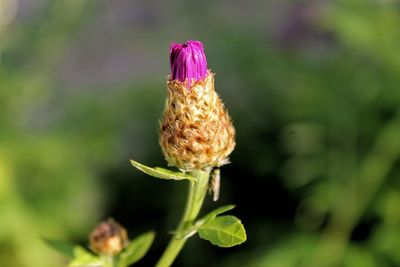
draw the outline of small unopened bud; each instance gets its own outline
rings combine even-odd
[[[128,242],[128,237],[126,229],[112,219],[108,219],[108,220],[97,225],[90,235],[90,246],[93,251],[99,254],[104,255],[110,255],[114,256],[118,254],[127,246]]]
[[[214,74],[207,69],[207,63],[202,44],[198,41],[189,41],[182,44],[172,44],[170,49],[171,75],[167,82],[168,92],[168,97],[160,128],[160,144],[166,159],[169,165],[175,166],[185,171],[200,170],[213,167],[218,167],[227,163],[229,154],[233,151],[235,144],[235,131],[230,118],[222,102],[214,89]]]

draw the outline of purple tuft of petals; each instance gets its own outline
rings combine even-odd
[[[194,40],[190,40],[186,42],[181,44],[177,43],[172,43],[170,46],[170,60],[171,76],[172,80],[178,80],[182,82],[189,81],[189,83],[203,79],[207,76],[207,64],[206,57],[204,51],[203,44],[199,41]]]

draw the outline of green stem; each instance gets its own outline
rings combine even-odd
[[[104,267],[114,267],[115,263],[114,265],[114,257],[110,255],[102,255],[101,257],[104,264]]]
[[[208,189],[209,177],[210,174],[209,171],[194,171],[191,173],[194,178],[196,178],[196,182],[191,182],[189,185],[189,191],[186,205],[184,213],[180,221],[176,232],[175,233],[166,249],[156,265],[156,267],[169,267],[173,262],[187,241],[188,237],[182,237],[182,233],[183,233],[192,226],[195,220],[199,213]]]

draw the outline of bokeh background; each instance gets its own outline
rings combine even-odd
[[[204,211],[233,202],[238,206],[232,213],[242,219],[247,229],[248,242],[233,249],[217,248],[196,237],[189,241],[174,266],[197,267],[203,266],[292,267],[400,267],[400,3],[395,0],[318,0],[314,1],[262,0],[199,0],[195,1],[133,0],[0,0],[0,266],[25,267],[63,266],[66,260],[44,245],[40,238],[45,237],[86,244],[88,232],[100,221],[112,217],[127,227],[131,237],[153,228],[158,234],[149,254],[136,266],[154,266],[182,212],[187,184],[156,180],[142,174],[129,165],[130,158],[151,166],[166,166],[158,145],[157,128],[166,95],[165,78],[169,71],[168,51],[170,42],[197,39],[204,43],[209,65],[216,73],[216,87],[230,112],[237,130],[237,146],[231,157],[232,163],[222,168],[222,191],[219,203],[206,202]]]

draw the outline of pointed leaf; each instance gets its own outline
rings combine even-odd
[[[150,231],[141,235],[130,242],[126,249],[120,254],[118,263],[118,267],[125,267],[135,263],[141,259],[147,252],[151,245],[153,241],[155,236],[154,232]]]
[[[43,238],[43,241],[50,247],[56,251],[62,254],[67,257],[72,259],[74,256],[74,248],[75,246],[73,245],[62,241]]]
[[[173,180],[186,180],[195,181],[195,178],[187,174],[180,172],[176,172],[166,169],[158,167],[154,168],[149,167],[132,160],[130,160],[131,164],[138,169],[143,172],[151,176],[162,179]]]
[[[222,247],[231,247],[243,243],[246,239],[246,233],[244,227],[239,219],[233,216],[219,216],[203,224],[199,229],[198,233],[201,238],[209,241],[213,244]]]

